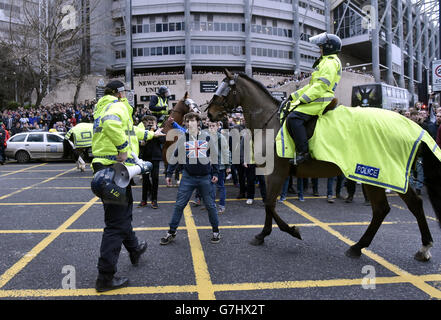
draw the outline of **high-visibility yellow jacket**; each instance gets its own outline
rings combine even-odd
[[[168,115],[168,101],[167,99],[163,99],[161,96],[157,96],[158,100],[155,106],[150,106],[149,108],[153,115],[159,117],[162,115]]]
[[[92,146],[93,128],[93,124],[91,123],[80,123],[70,129],[65,136],[65,139],[69,140],[72,136],[75,148],[84,148]]]
[[[309,84],[297,91],[291,94],[292,100],[290,104],[289,112],[294,111],[301,112],[310,115],[321,115],[326,107],[332,100],[334,96],[336,88],[341,78],[342,69],[340,60],[336,54],[323,56],[312,75]]]
[[[116,157],[119,152],[127,152],[128,157],[124,164],[128,165],[135,165],[134,160],[131,154],[133,151],[138,157],[139,153],[139,140],[149,140],[153,138],[155,132],[146,131],[142,123],[138,126],[134,126],[132,120],[133,108],[128,104],[127,99],[119,100],[113,96],[108,95],[101,98],[96,105],[94,115],[94,124],[93,128],[94,132],[92,142],[92,152],[94,157],[92,164],[97,162],[107,166],[117,162]]]

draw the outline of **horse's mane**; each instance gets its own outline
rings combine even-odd
[[[275,98],[265,86],[260,82],[256,80],[244,73],[240,72],[239,75],[243,78],[250,81],[260,88],[260,89],[270,97],[275,104],[279,105],[281,102],[279,99]]]

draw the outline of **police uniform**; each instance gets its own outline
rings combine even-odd
[[[117,162],[117,154],[127,152],[128,157],[124,165],[131,166],[136,164],[131,153],[139,154],[139,140],[143,139],[147,140],[152,139],[155,133],[143,130],[143,126],[135,127],[132,122],[133,109],[125,99],[118,100],[115,96],[107,95],[99,100],[94,111],[94,117],[92,147],[93,159],[92,166],[95,174],[101,170],[108,168]],[[122,243],[129,253],[132,263],[136,262],[140,254],[145,251],[146,243],[139,243],[131,225],[133,201],[131,186],[125,188],[124,202],[116,203],[103,200],[105,215],[105,225],[100,250],[100,256],[98,260],[98,269],[99,273],[96,286],[97,291],[105,291],[125,285],[129,279],[113,277],[117,270],[117,263]]]
[[[78,124],[70,129],[65,136],[65,141],[71,140],[74,145],[74,152],[76,159],[74,160],[78,161],[78,157],[80,157],[82,152],[85,152],[84,156],[89,156],[87,151],[92,145],[93,127],[92,123],[83,123]],[[64,145],[66,149],[66,147],[68,146]]]
[[[317,36],[322,41],[318,44],[323,47],[323,55],[318,59],[314,65],[315,70],[312,74],[309,84],[297,91],[291,94],[289,104],[287,110],[282,110],[281,119],[285,119],[287,115],[288,129],[296,145],[296,150],[298,154],[308,154],[308,143],[306,130],[304,123],[308,121],[314,116],[321,116],[327,105],[333,100],[336,88],[341,78],[342,70],[341,63],[336,53],[328,54],[326,40],[332,36],[333,41],[336,37],[337,47],[330,51],[340,51],[341,46],[341,42],[337,36],[324,33]]]
[[[165,121],[168,114],[168,99],[167,94],[169,94],[169,89],[165,86],[161,86],[158,91],[157,95],[152,97],[150,101],[150,103],[149,108],[151,112],[157,119],[158,127],[160,127],[164,121]]]

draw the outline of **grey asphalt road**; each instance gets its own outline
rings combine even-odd
[[[295,195],[289,194],[288,200],[276,206],[280,216],[291,225],[299,225],[303,240],[296,239],[274,227],[262,246],[252,246],[249,242],[263,228],[264,208],[260,197],[251,205],[247,205],[244,199],[237,200],[238,189],[228,180],[226,212],[219,217],[222,237],[219,244],[210,244],[211,230],[206,211],[201,207],[187,206],[175,241],[166,246],[161,246],[158,241],[167,232],[178,188],[165,188],[164,175],[160,177],[159,209],[136,207],[141,199],[141,180],[136,176],[134,192],[133,226],[138,237],[147,240],[149,246],[138,267],[131,266],[126,249],[122,248],[118,264],[118,274],[129,277],[131,286],[103,294],[96,293],[94,287],[97,271],[96,266],[104,223],[102,203],[90,192],[92,173],[89,166],[85,172],[78,171],[72,162],[35,162],[27,164],[8,163],[0,168],[0,299],[77,299],[196,300],[200,299],[269,301],[276,300],[428,300],[441,298],[441,232],[425,192],[422,197],[429,226],[435,241],[431,260],[425,263],[414,260],[413,256],[422,245],[416,221],[399,197],[393,193],[387,195],[392,209],[370,246],[359,259],[351,259],[344,255],[350,244],[358,240],[366,229],[371,217],[371,207],[364,205],[360,184],[353,203],[346,203],[338,198],[332,205],[326,202],[326,179],[319,179],[319,197],[312,196],[310,189],[305,192],[305,202],[300,202]],[[257,187],[256,196],[260,195]]]

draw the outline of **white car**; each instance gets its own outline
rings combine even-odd
[[[31,160],[42,159],[63,159],[63,142],[64,138],[62,133],[54,132],[28,131],[30,132],[25,132],[16,134],[7,140],[7,145],[5,152],[6,158],[15,159],[20,163],[25,163]]]

